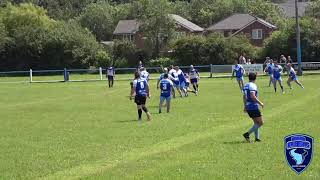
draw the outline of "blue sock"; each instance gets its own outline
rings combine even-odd
[[[260,139],[259,126],[256,130],[255,132],[254,130],[255,137],[256,139]]]
[[[252,132],[256,132],[256,130],[260,127],[258,125],[254,124],[250,130],[248,132],[250,135]]]

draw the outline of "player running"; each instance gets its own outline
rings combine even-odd
[[[237,81],[239,85],[240,90],[242,91],[244,86],[244,79],[243,77],[245,73],[245,70],[242,65],[238,64],[237,60],[236,62],[235,60],[235,64],[233,68],[231,80],[232,79],[233,79],[235,73],[236,75]]]
[[[187,94],[187,90],[185,88],[186,84],[185,86],[186,81],[183,71],[177,66],[175,66],[175,69],[178,77],[180,89],[184,96],[186,97],[188,96]],[[182,98],[182,95],[181,96]]]
[[[174,87],[178,92],[180,96],[181,97],[182,97],[182,93],[181,93],[179,81],[177,72],[174,68],[172,64],[170,67],[170,69],[169,74],[173,77],[173,81],[172,79],[174,86]],[[175,98],[175,91],[173,91],[173,98]]]
[[[151,122],[151,114],[149,113],[147,108],[145,104],[146,104],[146,100],[148,96],[150,99],[150,91],[149,86],[147,80],[140,78],[140,76],[139,72],[135,72],[135,78],[132,83],[131,93],[130,97],[130,101],[134,96],[135,98],[135,103],[137,104],[138,114],[138,119],[141,123],[142,112],[143,110],[146,114],[149,122],[150,120]]]
[[[185,87],[186,91],[189,92],[193,93],[197,96],[198,95],[198,91],[192,90],[190,88],[190,80],[189,75],[185,73],[184,75],[185,77],[186,82],[185,83]],[[188,93],[187,92],[187,94],[188,97]]]
[[[282,80],[281,76],[283,69],[281,65],[279,65],[277,61],[274,61],[274,65],[272,70],[273,72],[273,83],[275,92],[277,92],[277,82],[278,82],[281,88],[283,94],[285,93],[284,90],[282,82]]]
[[[267,73],[270,79],[269,82],[269,86],[270,88],[272,81],[273,83],[273,66],[274,68],[273,60],[271,59],[269,59],[266,65],[267,65],[264,71]]]
[[[194,91],[198,92],[199,91],[199,87],[198,82],[200,79],[200,75],[198,71],[192,66],[194,65],[190,65],[190,70],[189,75],[191,84],[193,85]]]
[[[164,74],[163,78],[160,82],[160,86],[161,92],[160,97],[159,110],[159,114],[162,113],[162,106],[164,101],[166,101],[167,113],[171,112],[170,111],[171,94],[173,86],[173,83],[169,78],[168,74]]]
[[[244,108],[244,112],[247,112],[249,116],[253,120],[254,124],[251,129],[247,132],[243,134],[243,137],[247,140],[245,141],[250,142],[250,134],[254,132],[255,136],[255,141],[257,142],[261,142],[260,137],[259,128],[264,124],[263,119],[261,113],[259,109],[259,104],[263,109],[264,105],[258,98],[258,91],[256,83],[255,85],[256,78],[256,74],[254,73],[249,73],[249,83],[245,84],[243,92],[244,92],[243,99]]]
[[[287,65],[288,71],[289,69],[288,73],[289,71],[289,76],[287,82],[287,83],[290,88],[291,89],[292,89],[291,82],[293,81],[297,83],[301,88],[305,88],[304,87],[299,81],[295,71],[294,68],[293,68],[291,63],[288,63]]]

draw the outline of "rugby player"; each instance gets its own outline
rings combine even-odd
[[[255,85],[256,78],[256,74],[254,73],[249,73],[249,82],[245,84],[243,91],[244,95],[243,96],[244,112],[247,112],[249,116],[253,120],[254,124],[251,129],[247,132],[243,134],[243,137],[247,140],[245,141],[250,142],[250,134],[254,132],[255,136],[255,141],[257,142],[261,142],[260,137],[259,128],[264,124],[263,119],[261,113],[259,109],[259,104],[263,109],[264,105],[258,98],[258,91],[256,83]]]
[[[150,98],[150,91],[149,86],[147,80],[140,78],[140,76],[139,72],[135,72],[134,79],[132,83],[131,93],[130,97],[130,101],[134,96],[134,100],[137,105],[138,113],[138,119],[141,123],[142,111],[143,111],[146,113],[148,121],[151,121],[151,115],[146,106],[146,103],[147,97]]]

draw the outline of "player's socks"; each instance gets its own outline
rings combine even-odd
[[[138,119],[141,120],[142,114],[142,110],[140,109],[138,109]]]
[[[277,91],[277,88],[274,88],[276,94]]]
[[[160,108],[159,110],[159,114],[161,114],[162,113]]]
[[[248,132],[249,134],[249,135],[257,130],[259,127],[257,124],[254,124],[251,129],[250,128]]]
[[[248,132],[247,132],[243,134],[243,136],[247,142],[250,142],[250,136]]]
[[[254,130],[255,138],[256,139],[260,139],[260,135],[259,126],[256,130],[255,132]]]

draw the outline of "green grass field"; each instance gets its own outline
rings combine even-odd
[[[286,94],[274,94],[273,89],[267,87],[267,77],[259,78],[257,82],[260,92],[260,98],[265,104],[263,111],[265,123],[261,130],[262,143],[244,143],[242,133],[252,126],[252,122],[242,110],[242,96],[235,81],[226,78],[214,79],[201,79],[200,92],[198,97],[192,95],[188,98],[180,98],[173,100],[171,114],[157,114],[159,98],[159,93],[155,88],[155,81],[151,81],[152,93],[148,106],[153,116],[153,122],[149,124],[145,120],[140,125],[137,121],[136,105],[128,99],[129,91],[129,81],[116,82],[115,87],[111,89],[106,88],[105,82],[48,83],[32,84],[22,83],[12,84],[0,83],[0,179],[139,179],[278,179],[320,179],[320,123],[319,119],[320,115],[320,76],[301,76],[300,81],[305,85],[304,91],[295,85],[293,90],[286,89]],[[313,161],[307,170],[302,174],[298,176],[288,166],[284,156],[283,137],[293,133],[305,133],[314,137],[315,141]]]

